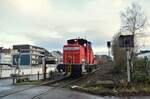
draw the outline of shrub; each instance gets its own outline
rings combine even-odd
[[[146,74],[142,72],[138,71],[137,71],[132,74],[132,78],[134,82],[138,82],[143,83],[144,81],[144,83],[148,81],[148,78]]]

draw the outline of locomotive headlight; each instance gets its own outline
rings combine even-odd
[[[56,63],[58,60],[59,59],[55,59]]]
[[[84,60],[86,59],[82,59],[82,62],[86,61]]]

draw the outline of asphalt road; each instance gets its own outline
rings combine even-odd
[[[103,99],[105,98],[101,98],[97,96],[94,96],[86,94],[75,92],[63,89],[54,89],[46,86],[42,86],[37,88],[35,88],[19,92],[19,93],[14,94],[1,98],[2,99]],[[41,95],[40,95],[41,93],[45,93]]]
[[[103,98],[96,96],[83,93],[72,91],[64,89],[61,88],[61,89],[45,86],[41,86],[35,87],[32,85],[12,85],[12,80],[10,79],[6,79],[8,80],[0,80],[0,99],[106,99],[104,98]],[[32,88],[30,90],[30,87],[34,87]]]

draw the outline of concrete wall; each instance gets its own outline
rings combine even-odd
[[[39,71],[39,74],[43,74],[43,70],[42,66],[28,67],[30,66],[20,66],[20,74],[23,75],[21,74],[28,75],[34,75],[38,73]],[[10,77],[10,75],[15,73],[15,72],[15,67],[10,67],[2,66],[0,69],[0,78],[3,78]],[[47,73],[49,73],[51,71],[55,71],[56,69],[56,65],[47,65]],[[17,71],[16,71],[17,74],[19,72]]]

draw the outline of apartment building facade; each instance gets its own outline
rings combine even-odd
[[[35,66],[40,65],[44,62],[41,61],[43,61],[43,57],[45,56],[45,49],[37,46],[29,45],[13,45],[12,61],[12,63],[15,67],[16,65],[25,66]]]

